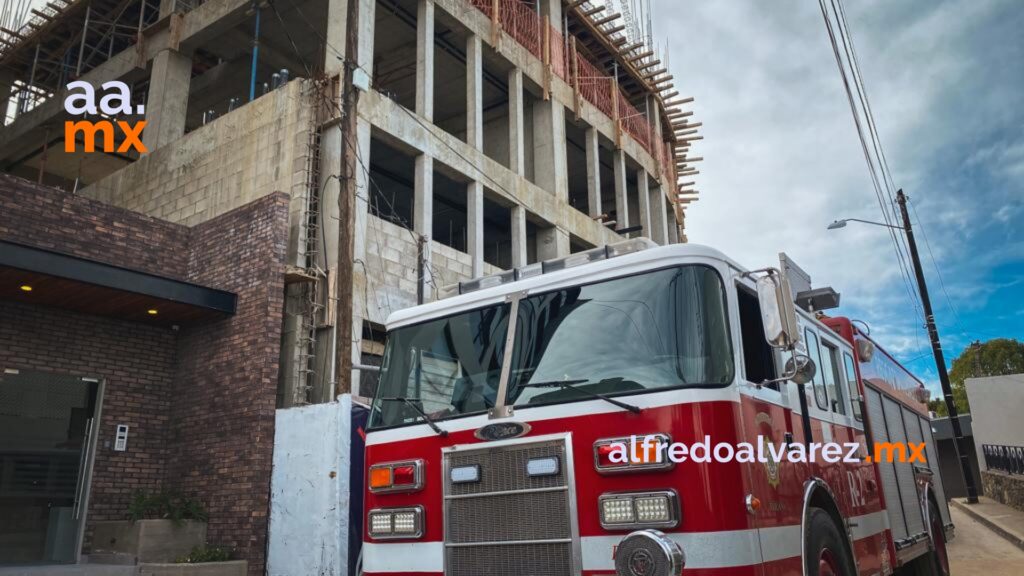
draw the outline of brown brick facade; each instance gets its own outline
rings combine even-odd
[[[193,228],[188,277],[194,282],[235,292],[238,296],[238,312],[226,320],[182,330],[179,337],[175,392],[171,405],[167,478],[169,483],[179,482],[184,493],[202,494],[210,515],[208,538],[211,543],[230,546],[249,561],[250,574],[262,574],[265,558],[281,326],[284,302],[284,266],[287,244],[288,196],[275,193]]]
[[[0,175],[0,239],[43,248],[234,292],[239,297],[235,316],[172,329],[86,315],[53,308],[0,301],[0,368],[15,368],[103,378],[104,394],[89,509],[89,523],[126,518],[127,506],[135,489],[178,489],[201,500],[209,512],[208,542],[233,547],[255,576],[264,572],[277,380],[288,229],[288,195],[274,193],[191,228],[162,221]],[[111,447],[117,423],[131,426],[128,451],[115,453]]]

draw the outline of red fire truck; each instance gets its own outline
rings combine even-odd
[[[366,434],[366,481],[362,570],[366,575],[533,576],[598,575],[887,575],[898,571],[948,575],[945,542],[952,534],[922,385],[848,319],[822,313],[838,296],[829,289],[791,290],[789,264],[750,272],[714,249],[688,244],[659,247],[644,239],[635,239],[459,284],[450,297],[392,314],[385,354]],[[833,463],[771,458],[762,461],[666,459],[641,446],[623,463],[612,457],[613,445],[653,434],[657,443],[769,443],[789,449],[823,442],[858,443],[853,461]],[[924,442],[917,459],[885,458]]]

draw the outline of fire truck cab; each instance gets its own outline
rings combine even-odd
[[[646,239],[634,239],[453,286],[450,297],[391,314],[378,390],[372,403],[366,437],[366,481],[362,574],[478,576],[591,575],[887,575],[902,569],[948,574],[944,543],[952,533],[921,385],[850,320],[804,309],[788,287],[786,266],[750,272],[714,249],[688,243],[659,247]],[[850,446],[853,460],[801,462],[771,456],[770,444],[787,451],[832,442]],[[874,461],[881,447],[894,454],[906,449],[903,443],[917,443],[916,460]],[[614,459],[612,446],[650,435],[656,442],[634,446],[625,463]],[[660,444],[690,446],[689,458],[680,461],[658,456]],[[770,455],[754,461],[725,453],[745,443]]]

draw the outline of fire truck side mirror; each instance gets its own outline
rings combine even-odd
[[[799,341],[799,331],[793,299],[789,284],[784,276],[776,271],[759,278],[756,283],[758,297],[766,339],[772,347],[793,351]]]
[[[805,385],[813,380],[817,370],[816,365],[810,357],[802,354],[795,354],[786,362],[786,378],[798,385]]]

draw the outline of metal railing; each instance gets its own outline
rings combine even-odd
[[[983,444],[983,452],[986,468],[992,470],[998,470],[1006,472],[1010,474],[1024,474],[1024,446],[1015,446]]]

